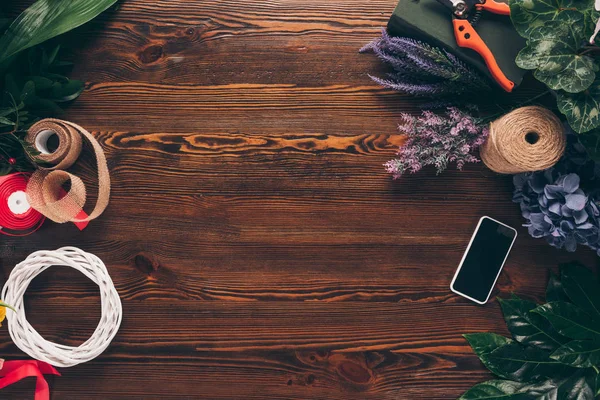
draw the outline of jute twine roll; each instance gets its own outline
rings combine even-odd
[[[92,134],[80,126],[71,122],[55,119],[45,119],[36,123],[29,130],[25,139],[43,154],[38,158],[54,165],[49,168],[41,168],[33,173],[28,183],[26,191],[28,200],[32,207],[48,218],[57,223],[90,221],[102,214],[108,204],[110,195],[110,178],[105,155],[101,147]],[[92,145],[97,162],[98,174],[98,196],[96,204],[92,212],[85,218],[81,219],[76,217],[83,209],[86,202],[86,186],[80,178],[63,170],[70,167],[77,161],[82,149],[82,137],[86,138]],[[48,138],[54,134],[58,136],[59,144],[55,151],[49,151],[47,145]],[[62,186],[69,181],[71,185],[70,190],[64,196]]]
[[[566,145],[566,138],[564,129],[562,124],[555,114],[542,107],[536,106],[529,106],[516,109],[490,124],[490,130],[488,139],[481,147],[480,152],[481,158],[487,167],[496,172],[504,174],[513,174],[532,171],[544,170],[556,164],[564,153]]]

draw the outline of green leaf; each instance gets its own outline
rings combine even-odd
[[[532,383],[520,390],[526,390],[532,400],[592,400],[594,396],[593,393],[593,388],[590,384],[588,371],[584,370],[579,370],[566,378]]]
[[[529,38],[531,31],[545,24],[546,22],[562,18],[561,14],[576,9],[586,14],[586,18],[591,19],[591,13],[593,13],[593,1],[587,0],[509,0],[511,19],[515,28],[520,35],[525,38]]]
[[[580,141],[585,148],[590,158],[600,164],[600,130],[594,128],[594,130],[587,132],[583,134],[578,137]]]
[[[46,90],[52,88],[52,86],[54,82],[52,80],[42,76],[29,76],[25,79],[27,79],[31,81],[35,84],[35,88],[38,90]]]
[[[478,333],[466,334],[462,336],[466,339],[476,355],[481,356],[489,353],[498,348],[502,346],[513,342],[512,340],[503,336],[492,333],[484,333]]]
[[[38,0],[15,19],[0,39],[0,63],[13,55],[42,42],[66,32],[86,23],[114,4],[117,0],[72,0],[68,1],[46,0]]]
[[[508,328],[515,340],[524,345],[529,345],[536,346],[545,350],[554,350],[558,348],[566,341],[551,325],[547,320],[538,314],[529,312],[537,307],[537,303],[517,298],[510,299],[498,299],[500,303]]]
[[[584,310],[595,316],[600,320],[600,286],[595,275],[590,270],[579,263],[575,262],[561,266],[561,280],[564,290],[573,303]]]
[[[571,368],[549,357],[550,353],[535,347],[523,347],[516,343],[511,343],[498,348],[490,353],[482,356],[482,360],[485,360],[485,364],[491,372],[502,378],[522,382],[526,382],[543,377],[559,377],[568,372]]]
[[[517,55],[516,62],[519,67],[526,69],[535,69],[534,76],[550,88],[556,90],[564,90],[571,93],[578,93],[588,88],[594,81],[598,67],[593,58],[578,53],[582,42],[585,38],[585,24],[583,14],[577,11],[563,11],[555,20],[549,21],[531,31],[527,45]]]
[[[590,87],[584,92],[574,94],[561,91],[557,91],[557,105],[560,112],[565,115],[569,124],[574,131],[578,133],[587,132],[600,126],[600,79],[598,76]]]
[[[21,92],[20,97],[21,101],[27,103],[27,102],[29,98],[34,96],[35,94],[35,90],[36,88],[34,82],[30,80],[26,82]]]
[[[522,383],[503,380],[491,380],[486,382],[476,385],[462,395],[459,400],[530,400],[532,399],[527,393],[526,385]]]
[[[557,276],[550,272],[550,276],[547,287],[546,292],[546,302],[559,301],[570,301],[570,300],[565,293],[562,287],[562,283],[560,281]]]
[[[10,126],[14,126],[15,124],[14,122],[5,117],[0,117],[0,124]]]
[[[84,82],[77,80],[69,80],[68,82],[63,84],[56,82],[52,87],[52,99],[56,102],[64,102],[71,101],[78,97],[82,93],[84,89]]]
[[[597,365],[600,365],[600,340],[574,340],[562,346],[551,355],[551,358],[572,366],[579,368],[590,368]]]
[[[31,111],[35,113],[36,116],[54,116],[61,115],[63,111],[54,101],[47,99],[42,98],[34,95],[29,97],[26,101],[26,104]]]
[[[573,339],[595,339],[600,336],[600,322],[580,308],[567,302],[558,301],[548,303],[540,306],[531,311],[541,315],[549,321],[552,325],[560,334]]]

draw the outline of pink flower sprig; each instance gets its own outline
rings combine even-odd
[[[423,111],[421,115],[417,117],[407,114],[402,114],[403,123],[399,125],[399,130],[407,135],[407,140],[400,148],[397,154],[398,158],[391,160],[385,164],[386,169],[396,180],[407,172],[414,173],[420,171],[424,166],[431,165],[435,166],[438,174],[445,170],[449,163],[455,162],[458,170],[462,169],[465,163],[475,163],[480,161],[474,153],[477,148],[486,141],[488,133],[488,127],[479,119],[454,107],[449,107],[444,114],[440,115],[429,111]]]

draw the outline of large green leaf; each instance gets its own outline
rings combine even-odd
[[[596,317],[600,321],[600,286],[595,275],[590,270],[579,263],[575,262],[561,266],[561,280],[564,290],[573,303]]]
[[[600,335],[600,324],[599,320],[593,317],[582,309],[572,304],[565,302],[558,301],[549,303],[539,306],[531,312],[538,313],[547,319],[560,334],[570,338],[583,340],[588,339],[597,339]]]
[[[600,340],[574,340],[561,347],[552,354],[551,358],[572,366],[580,368],[590,368],[594,366],[600,365]]]
[[[561,18],[562,13],[576,9],[586,14],[586,18],[591,19],[594,4],[592,0],[509,0],[509,4],[511,13],[511,19],[515,28],[519,34],[525,38],[529,38],[531,31],[540,26],[544,25],[545,22]]]
[[[476,385],[462,395],[458,400],[532,400],[531,396],[527,394],[527,385],[522,383],[503,380],[492,380]]]
[[[594,389],[591,384],[589,372],[585,370],[579,370],[565,378],[536,382],[520,389],[525,391],[530,395],[532,400],[592,400],[594,397]]]
[[[517,298],[510,299],[499,299],[500,304],[508,327],[514,339],[523,344],[535,346],[547,350],[554,350],[558,348],[566,341],[551,325],[547,320],[538,314],[529,312],[537,307],[537,303]]]
[[[572,10],[563,12],[555,19],[547,22],[531,31],[527,45],[517,55],[516,62],[519,67],[526,69],[535,69],[534,76],[550,88],[556,90],[563,90],[570,93],[576,93],[581,92],[588,88],[594,81],[598,67],[592,57],[580,54],[579,50],[582,42],[585,38],[585,24],[584,15],[577,11]]]
[[[569,124],[574,131],[578,133],[584,133],[600,126],[600,78],[596,77],[595,81],[591,85],[586,91],[579,93],[570,93],[563,91],[557,91],[557,105],[560,112],[565,115]]]
[[[114,4],[118,0],[38,0],[15,19],[0,39],[0,63],[12,56],[24,50],[75,28],[86,23]]]
[[[546,302],[559,301],[570,301],[563,289],[562,284],[556,275],[550,272],[550,277],[547,285],[546,294]]]
[[[463,335],[470,345],[477,356],[478,355],[480,357],[493,351],[500,347],[513,342],[512,340],[503,336],[492,333],[486,333],[477,333],[467,334]]]
[[[535,347],[523,347],[516,343],[511,343],[498,348],[490,353],[482,356],[482,360],[491,372],[500,377],[511,380],[522,382],[528,382],[534,379],[546,377],[559,377],[571,370],[572,368],[550,358],[550,353]]]

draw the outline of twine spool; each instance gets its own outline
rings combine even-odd
[[[74,247],[64,247],[54,251],[38,251],[30,255],[13,269],[2,290],[2,297],[7,303],[12,305],[16,311],[7,310],[7,317],[10,336],[17,347],[33,358],[58,367],[69,367],[92,360],[102,353],[109,345],[119,329],[122,319],[122,304],[116,289],[104,263],[96,256]],[[101,310],[102,314],[99,324],[91,337],[78,347],[68,346],[54,343],[46,340],[31,326],[26,317],[23,296],[31,281],[38,275],[52,266],[67,266],[78,270],[99,286],[101,299]]]
[[[10,236],[25,236],[34,232],[40,227],[44,221],[44,216],[30,206],[25,192],[30,174],[24,173],[15,173],[0,177],[0,233]]]
[[[53,166],[49,168],[41,168],[32,174],[27,187],[27,197],[32,207],[51,220],[58,223],[73,222],[85,222],[95,219],[104,211],[108,204],[110,195],[110,178],[105,155],[101,147],[92,134],[80,126],[70,122],[56,119],[45,119],[36,123],[29,129],[26,140],[36,148],[41,154],[39,158]],[[87,193],[85,185],[80,178],[63,170],[73,165],[79,157],[82,149],[82,138],[87,139],[91,144],[96,156],[98,172],[98,196],[96,204],[92,212],[84,218],[76,217],[81,213],[86,202]],[[48,144],[49,139],[56,134],[59,142],[56,150],[50,150]],[[62,185],[70,181],[71,187],[67,194],[63,195]]]
[[[566,145],[566,137],[563,125],[556,115],[543,107],[535,106],[529,106],[516,109],[490,124],[490,131],[488,139],[481,147],[480,154],[482,160],[488,168],[496,172],[504,174],[515,174],[524,172],[544,170],[556,164],[564,153]]]

